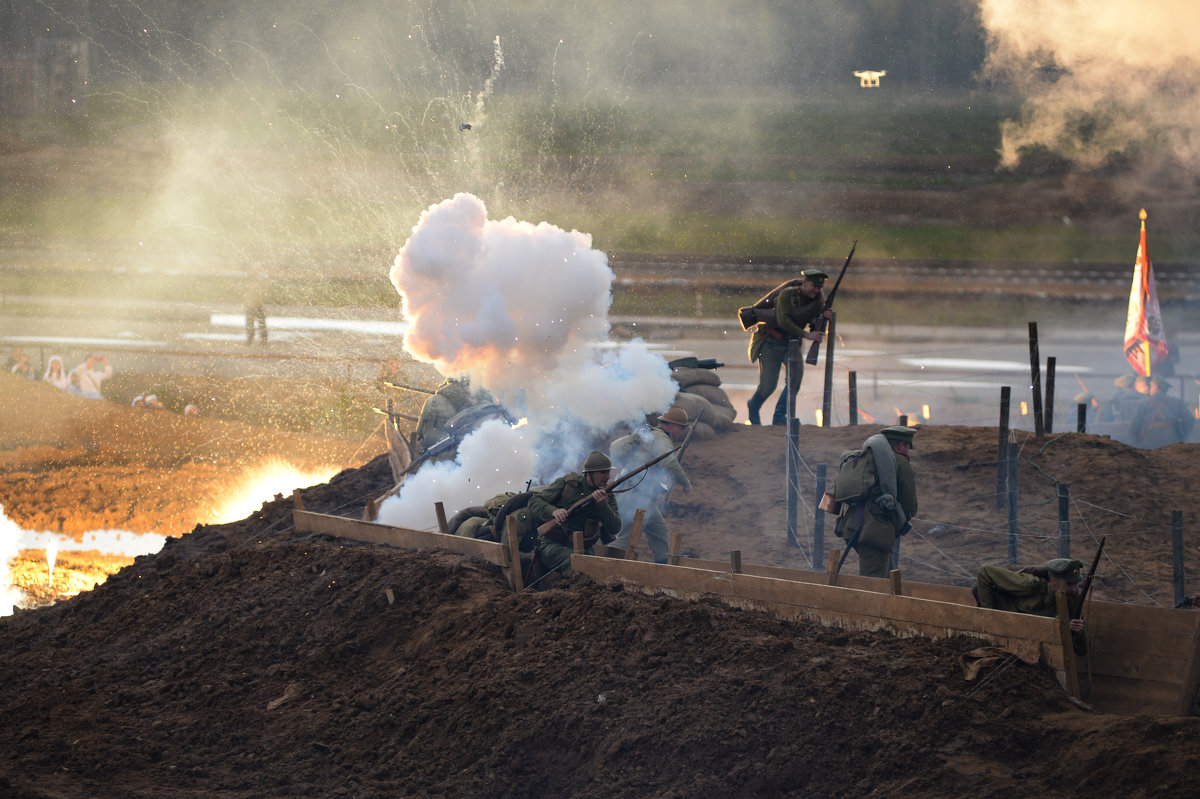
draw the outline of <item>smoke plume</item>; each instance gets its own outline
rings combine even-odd
[[[441,500],[450,514],[506,490],[523,490],[527,480],[542,484],[579,467],[591,448],[607,450],[608,436],[618,427],[642,422],[646,414],[667,409],[677,389],[665,361],[639,340],[617,347],[607,341],[612,272],[603,253],[591,248],[591,236],[545,223],[533,224],[512,219],[489,220],[483,203],[473,195],[461,193],[425,211],[395,261],[390,275],[411,328],[404,344],[409,353],[449,376],[470,376],[473,386],[485,388],[523,424],[513,429],[498,423],[486,425],[460,445],[457,462],[423,468],[407,481],[397,501],[390,500],[380,509],[381,520],[426,529],[433,518],[432,502]]]
[[[1015,88],[1027,98],[1020,118],[1003,125],[1002,166],[1011,167],[1020,161],[1023,149],[1040,145],[1086,169],[1100,167],[1114,157],[1131,158],[1147,164],[1186,169],[1192,176],[1200,173],[1200,102],[1200,88],[1194,71],[1200,66],[1200,7],[1192,0],[1092,0],[1069,3],[1048,3],[1037,0],[980,0],[981,18],[989,36],[989,53],[984,71],[986,76]]]

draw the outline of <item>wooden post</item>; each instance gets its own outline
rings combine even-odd
[[[835,341],[836,312],[833,312],[827,322],[825,334],[825,342],[826,346],[821,427],[826,428],[831,427],[833,380]]]
[[[1070,524],[1069,520],[1070,500],[1069,483],[1057,483],[1058,507],[1058,556],[1064,558],[1070,558]]]
[[[731,572],[734,574],[738,574],[742,573],[742,568],[741,555],[740,551],[735,550],[730,552]]]
[[[1185,583],[1183,549],[1182,511],[1172,511],[1172,533],[1173,569],[1175,596],[1175,607],[1179,607],[1185,597]]]
[[[1018,516],[1018,483],[1017,479],[1018,469],[1017,447],[1016,443],[1010,443],[1007,448],[1006,466],[1007,470],[1008,532],[1008,557],[1010,564],[1016,564],[1018,557],[1017,544]]]
[[[1055,403],[1055,380],[1056,360],[1056,356],[1048,356],[1046,366],[1044,427],[1046,435],[1052,433]]]
[[[1060,639],[1063,650],[1063,655],[1065,675],[1065,688],[1069,696],[1076,699],[1081,698],[1078,676],[1078,670],[1070,627],[1070,620],[1067,600],[1065,593],[1059,592],[1056,596],[1056,614]]]
[[[1007,492],[1008,458],[1009,458],[1008,447],[1010,407],[1011,397],[1011,386],[1002,386],[1001,391],[999,426],[999,440],[997,454],[997,464],[996,509],[1003,507]]]
[[[828,563],[826,567],[827,577],[827,584],[831,586],[836,586],[838,574],[837,567],[841,557],[842,550],[838,549],[831,549]]]
[[[848,424],[855,427],[858,423],[857,373],[851,370],[848,374],[848,398],[849,406],[848,410],[849,418]]]
[[[444,507],[444,505],[441,501],[435,502],[435,512],[440,533],[449,534],[449,530],[447,518]]]
[[[813,570],[819,570],[823,568],[823,564],[825,513],[819,506],[826,489],[827,469],[827,464],[819,464],[817,468],[816,484],[815,513],[813,532]]]
[[[670,550],[668,561],[670,565],[679,565],[681,545],[681,533],[672,533],[670,540]]]
[[[1088,408],[1088,404],[1084,403],[1077,403],[1077,432],[1082,433],[1086,433],[1086,421]]]
[[[908,414],[901,414],[898,418],[898,425],[904,427],[908,426]]]
[[[374,521],[377,515],[377,508],[376,501],[372,498],[368,498],[363,513],[363,521]]]
[[[903,595],[901,573],[900,569],[894,569],[889,572],[889,582],[891,593],[898,596]]]
[[[573,534],[573,541],[572,539],[574,553],[578,553],[582,554],[585,550],[584,541],[584,535],[583,531],[575,531]]]
[[[1197,624],[1193,629],[1185,662],[1182,682],[1182,686],[1176,711],[1176,715],[1183,716],[1189,715],[1193,697],[1195,696],[1197,685],[1200,680],[1200,624]]]
[[[787,366],[787,434],[785,438],[785,466],[787,519],[786,524],[786,544],[790,547],[799,547],[796,524],[799,504],[798,481],[799,464],[798,447],[799,421],[795,418],[795,393],[793,389],[798,384],[801,360],[799,340],[790,338],[788,347]]]
[[[304,504],[302,498],[301,489],[294,489],[293,494],[293,505],[295,510],[304,510]]]
[[[635,514],[632,524],[629,542],[624,557],[629,560],[637,560],[637,554],[636,549],[642,530],[646,511],[642,508],[638,508],[635,512]]]
[[[1036,437],[1040,438],[1044,437],[1042,397],[1042,390],[1038,344],[1037,322],[1028,322],[1029,336],[1029,347],[1031,370],[1031,384],[1035,433]]]
[[[509,514],[506,518],[510,579],[516,592],[520,592],[524,589],[523,573],[518,540],[517,521],[514,514]]]

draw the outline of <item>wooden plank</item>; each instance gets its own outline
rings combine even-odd
[[[449,529],[447,516],[445,511],[444,504],[440,501],[434,502],[436,517],[440,533],[449,534]]]
[[[1179,693],[1174,711],[1179,715],[1188,715],[1200,681],[1200,621],[1193,620],[1193,630],[1189,638],[1189,646]]]
[[[889,629],[902,635],[922,635],[935,638],[958,634],[974,636],[1008,647],[1034,647],[1055,671],[1064,671],[1064,659],[1054,619],[901,596],[741,574],[623,561],[576,555],[571,567],[601,582],[615,580],[636,586],[648,592],[662,591],[679,596],[720,595],[733,605],[771,610],[789,618],[805,618],[853,629]]]
[[[636,547],[639,542],[644,522],[645,510],[639,507],[635,512],[628,545],[626,551],[625,558],[631,560],[637,560],[637,555]]]
[[[1085,672],[1089,667],[1093,673],[1133,680],[1147,680],[1182,685],[1185,678],[1187,661],[1183,656],[1168,658],[1142,651],[1132,650],[1104,651],[1092,645],[1092,640],[1089,636],[1089,643],[1092,647],[1087,655],[1080,659],[1080,671]]]
[[[1064,686],[1069,696],[1076,698],[1080,698],[1080,691],[1077,668],[1070,624],[1071,622],[1067,600],[1065,593],[1059,592],[1055,594],[1056,602],[1056,615],[1055,622],[1064,657]]]
[[[1103,712],[1127,712],[1142,713],[1149,712],[1164,715],[1174,715],[1179,695],[1178,685],[1146,681],[1132,681],[1100,675],[1093,675],[1090,692],[1088,690],[1085,700]],[[1128,707],[1134,709],[1126,711],[1117,710],[1116,707]],[[1085,677],[1083,686],[1089,685]]]
[[[494,564],[504,567],[508,566],[508,555],[499,543],[433,532],[415,530],[359,520],[298,510],[293,510],[295,528],[300,531],[314,532],[371,543],[385,544],[410,550],[433,549],[469,555],[477,555]]]
[[[524,589],[524,577],[519,548],[519,537],[517,526],[516,514],[510,514],[506,518],[506,525],[508,552],[508,564],[509,580],[515,591],[519,592]]]

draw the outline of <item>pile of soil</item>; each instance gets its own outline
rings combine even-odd
[[[512,593],[496,568],[476,559],[436,552],[411,552],[296,532],[291,497],[270,501],[236,524],[200,525],[80,596],[0,620],[0,665],[7,689],[0,698],[0,794],[17,797],[550,796],[602,797],[1051,795],[1146,796],[1194,789],[1200,719],[1100,715],[1069,701],[1046,670],[1012,661],[968,683],[959,658],[979,642],[964,637],[938,641],[842,631],[703,601],[644,596],[577,576],[549,590]],[[1059,484],[1069,484],[1073,554],[1088,560],[1100,535],[1109,537],[1095,592],[1106,599],[1171,604],[1170,510],[1182,509],[1200,463],[1193,444],[1146,453],[1104,438],[1076,433],[1037,439],[1019,433],[1019,561],[1036,564],[1056,554]],[[180,426],[122,428],[131,410],[80,401],[60,405],[6,384],[5,398],[24,407],[22,445],[6,423],[0,497],[11,520],[28,527],[33,505],[96,509],[134,500],[151,470],[161,480],[193,463],[181,454],[204,443],[230,459],[261,436],[276,450],[332,446],[252,428],[216,434],[216,420],[180,419],[204,433],[191,447],[179,447]],[[783,429],[742,427],[690,445],[684,459],[694,490],[673,495],[669,521],[690,554],[804,568],[811,561],[813,473],[879,427],[801,428],[802,547],[787,546]],[[996,507],[996,429],[933,426],[920,430],[913,456],[921,503],[914,532],[904,539],[901,567],[906,579],[967,584],[979,563],[1007,560],[1007,511]],[[306,509],[352,516],[392,484],[386,457],[375,457],[301,493]],[[178,501],[195,487],[186,481],[160,480]],[[1195,552],[1196,534],[1185,529],[1186,550]],[[36,473],[56,479],[42,489]]]

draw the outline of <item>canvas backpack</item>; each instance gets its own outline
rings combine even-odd
[[[738,318],[744,330],[749,330],[761,321],[774,326],[776,322],[775,311],[777,297],[782,290],[790,286],[798,286],[803,282],[803,278],[794,278],[780,284],[750,306],[745,306],[738,309]]]
[[[874,457],[869,447],[842,452],[834,477],[833,499],[838,503],[848,503],[863,502],[868,499],[878,480]]]

